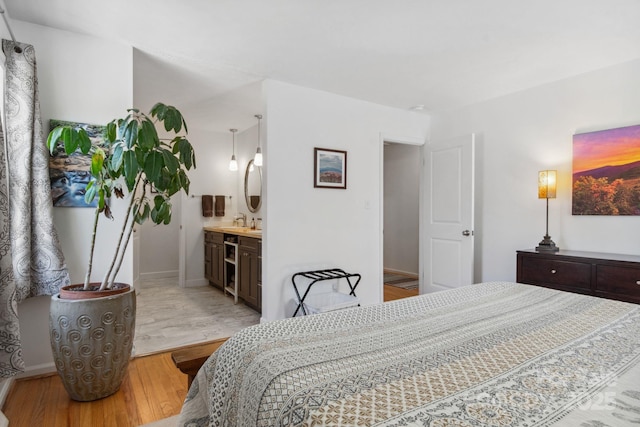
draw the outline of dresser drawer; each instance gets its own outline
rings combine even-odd
[[[519,277],[519,281],[523,283],[539,285],[544,285],[559,289],[568,290],[579,290],[590,291],[591,275],[591,264],[587,263],[564,261],[534,257],[523,256],[521,262],[521,269]]]
[[[611,293],[623,296],[627,296],[633,300],[640,300],[640,268],[602,265],[598,265],[596,277],[596,290],[599,292]]]

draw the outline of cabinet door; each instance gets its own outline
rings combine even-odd
[[[204,273],[205,277],[208,281],[212,281],[213,280],[212,269],[212,245],[209,243],[205,243],[204,249],[205,251],[205,260]]]
[[[204,236],[205,262],[205,278],[213,285],[221,289],[223,288],[223,234],[215,232],[205,231]]]
[[[239,294],[246,304],[254,308],[258,308],[258,257],[256,252],[252,250],[241,249],[240,254],[240,271]]]
[[[261,314],[262,300],[262,265],[261,244],[258,248],[257,259],[257,264],[258,269],[257,278],[257,309]]]
[[[223,244],[217,243],[212,243],[211,256],[212,261],[211,266],[212,271],[211,276],[211,282],[222,290],[224,278],[224,257]]]

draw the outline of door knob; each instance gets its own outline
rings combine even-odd
[[[473,233],[472,232],[468,230],[464,230],[463,232],[462,230],[462,235],[465,236],[469,236]]]

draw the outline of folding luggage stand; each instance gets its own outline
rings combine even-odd
[[[361,275],[356,273],[348,273],[341,269],[336,268],[322,270],[299,272],[292,276],[292,282],[298,301],[298,305],[292,317],[296,316],[301,308],[304,315],[309,314],[307,308],[316,313],[330,311],[348,307],[359,306],[359,301],[355,294],[355,290],[361,279]],[[337,279],[346,279],[350,289],[349,294],[340,293],[336,291],[317,295],[321,295],[325,298],[322,300],[316,298],[316,303],[314,307],[309,303],[305,304],[305,300],[308,296],[310,290],[314,284],[323,281]],[[300,297],[300,291],[296,283],[296,279],[302,277],[311,280],[306,289],[302,297]],[[351,280],[356,279],[354,284]]]

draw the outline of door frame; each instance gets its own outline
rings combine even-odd
[[[187,196],[182,192],[180,192],[180,201],[179,229],[178,250],[178,287],[182,288],[186,288],[186,253],[187,249],[186,234],[186,225],[184,222],[185,215],[183,214],[187,200]]]
[[[424,222],[423,214],[424,206],[424,170],[425,164],[424,157],[425,147],[427,143],[426,139],[422,137],[415,137],[403,135],[390,134],[381,132],[379,139],[379,174],[380,178],[379,187],[379,231],[379,263],[380,267],[379,274],[379,301],[382,302],[384,298],[384,234],[383,230],[384,226],[384,146],[385,142],[399,144],[411,145],[420,147],[421,164],[419,178],[419,194],[418,251],[419,269],[418,276],[420,293],[422,293],[424,278],[423,257],[421,256],[424,252],[423,244]]]

